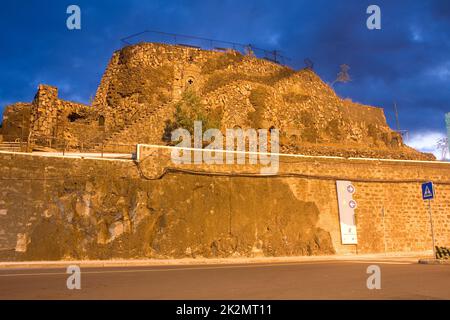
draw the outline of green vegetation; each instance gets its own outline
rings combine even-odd
[[[201,121],[203,131],[213,128],[220,129],[223,110],[219,108],[211,110],[207,110],[205,106],[201,101],[197,94],[192,90],[186,90],[183,94],[181,100],[176,105],[175,118],[175,122],[166,121],[165,131],[163,135],[163,141],[170,142],[170,135],[173,130],[177,128],[183,128],[188,130],[192,135],[194,131],[194,121]]]

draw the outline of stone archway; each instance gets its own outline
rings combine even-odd
[[[100,117],[99,115],[98,122],[99,126],[104,126],[105,124],[105,118],[102,114]]]

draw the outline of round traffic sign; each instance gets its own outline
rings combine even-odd
[[[355,200],[350,200],[349,203],[349,207],[353,209],[355,209],[357,206],[357,204]]]

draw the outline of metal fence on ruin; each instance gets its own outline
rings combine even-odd
[[[169,44],[207,50],[222,51],[226,51],[231,49],[239,52],[245,54],[252,52],[254,53],[256,57],[268,60],[280,64],[285,65],[291,60],[278,50],[269,50],[260,48],[253,45],[207,38],[190,35],[177,34],[151,30],[144,30],[144,31],[130,35],[119,40],[125,45],[130,45],[142,42],[149,41],[159,43]]]
[[[81,141],[75,144],[66,139],[60,138],[54,136],[36,135],[21,139],[14,136],[2,135],[3,141],[0,142],[0,151],[23,152],[37,152],[41,151],[59,153],[63,155],[70,153],[72,154],[77,153],[93,153],[98,154],[99,157],[104,157],[105,154],[128,154],[133,155],[136,150],[136,144],[126,143],[103,142]]]

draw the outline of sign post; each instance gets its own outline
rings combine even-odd
[[[357,245],[357,231],[355,214],[355,210],[357,207],[357,202],[352,198],[356,190],[350,181],[344,181],[336,180],[339,215],[342,244],[346,245],[349,244]]]
[[[423,200],[427,200],[428,202],[428,208],[430,219],[431,233],[432,237],[433,253],[433,257],[436,258],[435,240],[434,235],[431,204],[431,199],[433,199],[435,195],[434,188],[434,186],[432,182],[422,183],[422,196]]]

